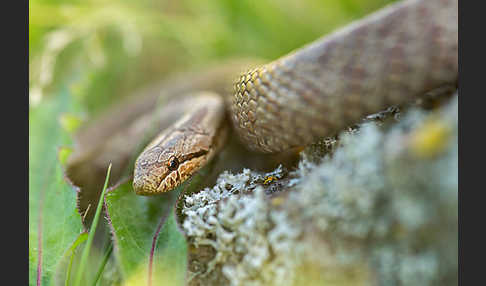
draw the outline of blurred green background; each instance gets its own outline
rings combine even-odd
[[[195,67],[200,67],[222,59],[244,56],[264,58],[270,60],[277,58],[351,21],[379,8],[392,1],[388,0],[222,0],[199,1],[195,0],[143,0],[139,1],[117,0],[70,0],[30,0],[29,5],[29,24],[30,104],[33,108],[46,97],[52,96],[61,85],[67,86],[72,94],[76,97],[88,113],[96,113],[108,104],[146,83],[161,79],[166,74]]]

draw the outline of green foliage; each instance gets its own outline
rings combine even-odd
[[[176,192],[156,197],[147,197],[137,196],[133,190],[131,182],[127,182],[109,192],[106,196],[106,208],[113,236],[115,257],[119,263],[124,278],[129,285],[147,285],[150,258],[154,240],[156,241],[153,257],[152,276],[153,285],[183,285],[185,274],[187,253],[185,240],[182,234],[178,231],[171,206],[174,204]]]
[[[82,232],[76,239],[66,252],[59,263],[57,270],[56,269],[55,285],[62,285],[61,281],[63,280],[65,281],[64,285],[68,285],[71,280],[74,258],[75,260],[75,254],[77,251],[79,246],[87,240],[88,236],[88,232]]]
[[[57,159],[57,153],[60,146],[71,143],[69,137],[61,128],[59,122],[59,115],[69,109],[70,99],[69,93],[65,89],[60,92],[58,96],[45,101],[37,107],[30,110],[29,117],[29,279],[31,286],[36,284],[38,267],[40,266],[42,278],[42,285],[47,285],[51,282],[57,265],[65,253],[83,229],[81,224],[80,217],[75,208],[75,191],[66,183],[61,165]]]

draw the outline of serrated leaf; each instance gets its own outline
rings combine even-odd
[[[56,267],[66,251],[79,235],[83,228],[80,222],[80,217],[75,208],[75,191],[66,183],[61,165],[58,159],[58,150],[61,145],[67,145],[71,144],[69,135],[59,126],[58,117],[61,113],[69,110],[72,106],[67,90],[61,90],[59,95],[51,98],[47,98],[29,112],[29,281],[30,285],[47,285],[51,284]]]
[[[95,236],[97,227],[99,220],[103,203],[104,197],[107,187],[110,175],[112,165],[111,162],[108,168],[107,173],[104,185],[101,194],[94,219],[93,223],[90,228],[88,237],[87,242],[82,254],[79,269],[77,270],[76,277],[74,281],[74,285],[76,286],[80,285],[83,274],[85,274],[86,267],[88,263],[88,257],[90,254],[90,250],[93,244],[93,240]]]
[[[114,242],[114,252],[122,271],[126,285],[148,285],[150,267],[152,267],[151,278],[152,285],[184,285],[187,262],[187,250],[185,238],[178,230],[174,215],[174,205],[178,192],[177,190],[159,196],[149,197],[137,196],[134,192],[130,180],[107,193],[105,200],[107,215],[113,234]]]

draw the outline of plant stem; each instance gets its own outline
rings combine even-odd
[[[95,286],[96,286],[100,277],[103,272],[109,258],[112,252],[113,248],[113,244],[111,243],[110,243],[107,251],[106,252],[102,262],[98,271],[95,276],[95,279],[92,285]]]

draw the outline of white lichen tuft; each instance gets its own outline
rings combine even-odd
[[[183,226],[188,236],[194,238],[194,246],[210,245],[217,251],[213,260],[209,263],[208,272],[214,270],[214,265],[222,265],[222,274],[230,279],[231,285],[246,285],[250,283],[254,285],[268,285],[271,281],[284,285],[293,279],[291,270],[296,262],[288,257],[296,257],[294,245],[299,232],[290,223],[285,212],[270,212],[270,205],[262,187],[255,183],[269,176],[280,177],[282,172],[281,166],[274,171],[263,175],[245,169],[241,174],[235,175],[225,172],[218,178],[216,186],[211,189],[207,188],[201,192],[186,198],[183,212],[186,216]],[[245,194],[249,189],[253,189],[251,193]]]

